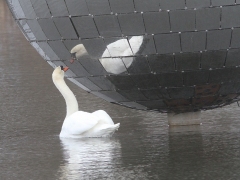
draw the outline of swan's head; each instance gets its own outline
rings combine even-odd
[[[64,74],[68,69],[67,65],[64,69],[63,66],[59,66],[57,67],[56,67],[52,74],[52,79],[55,80],[63,79],[64,78]]]
[[[71,49],[70,54],[71,52],[71,56],[73,59],[77,59],[84,55],[87,55],[88,54],[83,44],[79,44],[75,46]]]

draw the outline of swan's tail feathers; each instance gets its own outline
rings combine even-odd
[[[114,133],[117,129],[118,131],[119,126],[120,128],[120,123],[116,123],[118,124],[115,124],[109,127],[105,128],[101,130],[100,130],[99,134],[101,134],[100,137],[111,137]]]

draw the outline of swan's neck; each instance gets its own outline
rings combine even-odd
[[[78,103],[74,94],[73,93],[66,84],[64,80],[65,79],[58,79],[53,81],[55,85],[60,92],[64,98],[66,103],[66,109],[67,113],[66,114],[66,118],[72,114],[78,111]]]

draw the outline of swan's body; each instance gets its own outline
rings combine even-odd
[[[129,68],[132,63],[134,59],[135,58],[130,56],[134,56],[139,50],[143,42],[143,36],[134,36],[129,40],[129,44],[128,41],[125,39],[121,39],[110,44],[107,47],[103,54],[101,59],[100,60],[101,63],[107,72],[115,74],[119,74],[126,71],[126,68]],[[104,58],[109,56],[109,52],[112,58]]]
[[[90,113],[82,111],[78,111],[78,104],[76,98],[73,93],[66,84],[64,80],[64,72],[65,71],[61,70],[61,67],[57,67],[53,72],[52,76],[53,82],[64,98],[66,103],[67,113],[64,121],[62,127],[60,134],[60,137],[70,137],[74,138],[83,137],[106,137],[110,136],[119,128],[120,124],[114,124],[111,118],[105,111],[101,110],[96,111],[92,113]]]

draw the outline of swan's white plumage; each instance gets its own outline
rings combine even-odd
[[[70,53],[77,53],[75,55],[78,60],[81,56],[87,55],[88,53],[83,44],[79,44],[75,46],[71,49]]]
[[[111,118],[105,111],[101,110],[96,111],[92,113],[90,113],[82,111],[78,111],[78,104],[76,98],[72,92],[66,84],[64,80],[64,73],[61,69],[61,67],[57,67],[54,71],[52,75],[53,82],[64,98],[65,99],[67,112],[65,119],[63,123],[62,128],[60,133],[60,137],[69,137],[73,138],[84,137],[106,137],[110,136],[119,128],[120,124],[114,124]]]
[[[129,43],[128,43],[127,39],[121,39],[114,42],[108,45],[107,46],[106,50],[103,52],[102,57],[100,60],[101,63],[107,72],[115,74],[119,74],[126,71],[126,68],[129,68],[132,63],[134,58],[133,57],[129,57],[127,56],[132,56],[136,54],[139,50],[143,42],[143,36],[132,36],[134,37],[130,38]],[[105,58],[109,56],[109,52],[112,58]],[[121,56],[122,58],[122,59],[120,58]]]

